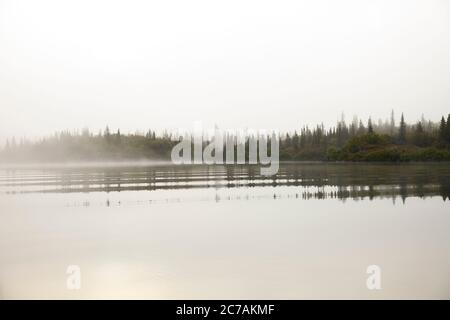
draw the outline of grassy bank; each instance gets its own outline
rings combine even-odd
[[[391,161],[395,162],[410,161],[450,161],[450,150],[443,146],[433,146],[421,147],[413,145],[403,145],[393,144],[389,136],[385,136],[372,133],[351,139],[345,146],[339,149],[332,147],[327,150],[326,159],[333,161]]]

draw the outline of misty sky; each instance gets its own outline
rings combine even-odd
[[[229,1],[206,0],[202,1],[98,1],[0,0],[0,142],[13,135],[30,137],[51,134],[56,130],[89,127],[95,132],[108,124],[114,130],[120,127],[123,132],[165,128],[191,128],[194,121],[202,121],[207,127],[215,123],[224,128],[260,128],[285,130],[322,122],[326,125],[333,125],[343,111],[350,120],[354,113],[364,117],[387,118],[392,108],[407,115],[407,120],[415,121],[424,113],[425,117],[435,120],[450,112],[450,1],[442,0],[371,1],[367,0],[341,1]]]

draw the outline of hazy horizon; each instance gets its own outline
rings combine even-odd
[[[424,114],[425,118],[437,121],[449,112],[450,100],[450,2],[441,0],[429,1],[283,1],[275,4],[268,1],[234,1],[223,3],[208,1],[169,1],[162,3],[139,1],[78,1],[74,3],[55,1],[16,1],[0,0],[0,120],[0,144],[10,137],[42,137],[60,130],[90,128],[94,133],[108,125],[125,133],[137,130],[191,128],[195,121],[202,121],[206,127],[241,128],[292,130],[307,124],[332,126],[344,111],[348,122],[355,113],[366,121],[370,115],[374,121],[389,118],[391,109],[395,110],[397,123],[401,112],[405,112],[407,123],[413,123]]]

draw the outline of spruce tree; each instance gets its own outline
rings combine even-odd
[[[371,118],[369,116],[368,123],[368,133],[371,134],[374,132]]]
[[[414,144],[418,146],[423,146],[424,142],[424,131],[421,120],[419,121],[415,127],[414,134]]]
[[[395,127],[395,123],[394,110],[391,111],[390,126],[390,135],[393,136],[394,134]]]
[[[401,118],[399,132],[399,143],[401,144],[405,144],[406,142],[406,124],[404,120],[404,116],[402,112]]]
[[[446,142],[446,127],[447,129],[446,122],[444,116],[442,116],[439,128],[439,142],[444,143]]]
[[[121,134],[120,129],[117,130],[116,139],[116,144],[120,144],[121,142]]]
[[[111,141],[111,135],[110,130],[108,126],[106,126],[104,134],[104,137],[107,144],[109,144]]]
[[[365,128],[362,121],[360,119],[359,124],[358,131],[358,135],[363,135],[365,132]]]
[[[450,143],[450,113],[447,118],[446,128],[446,132],[445,139],[446,143]]]
[[[110,131],[109,126],[106,126],[104,136],[108,138],[109,138],[110,134]]]

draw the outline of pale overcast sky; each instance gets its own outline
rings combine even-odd
[[[364,117],[387,118],[392,108],[407,115],[407,120],[416,120],[424,113],[425,117],[435,119],[450,112],[450,1],[438,0],[268,1],[229,0],[225,1],[205,0],[124,1],[0,0],[0,137],[46,135],[58,130],[88,127],[96,131],[108,123],[113,130],[120,126],[123,132],[153,128],[190,128],[196,120],[208,125],[217,124],[224,128],[270,128],[282,130],[297,128],[304,124],[333,124],[343,111],[349,120],[354,113]]]

